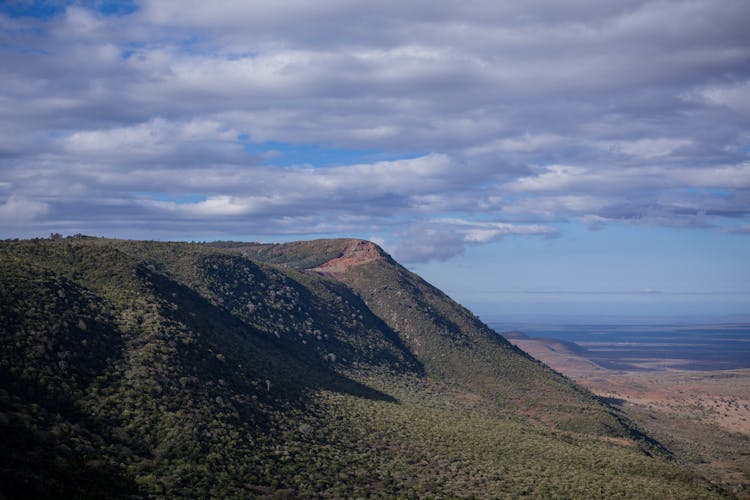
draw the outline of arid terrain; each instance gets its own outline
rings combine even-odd
[[[583,345],[569,341],[545,338],[530,338],[518,331],[504,334],[516,345],[553,368],[580,383],[596,394],[625,409],[641,426],[667,446],[675,455],[676,459],[741,498],[750,498],[750,368],[711,371],[678,369],[674,366],[689,366],[691,361],[679,356],[661,359],[646,354],[648,361],[629,359],[631,369],[618,369],[606,368],[593,361],[599,353],[592,353]],[[603,363],[623,367],[622,360],[610,359]]]

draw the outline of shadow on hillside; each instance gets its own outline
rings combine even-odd
[[[269,381],[268,394],[281,395],[291,401],[306,399],[311,392],[326,390],[379,401],[397,402],[397,399],[338,373],[325,361],[298,342],[284,338],[275,338],[249,325],[221,306],[213,304],[194,290],[158,273],[141,267],[140,272],[151,285],[153,293],[165,303],[160,313],[171,320],[186,326],[197,341],[190,351],[184,353],[184,361],[200,369],[202,376],[210,379],[232,381],[235,390],[249,390],[248,380]]]
[[[412,352],[397,333],[384,321],[371,310],[358,294],[353,292],[351,288],[336,280],[328,279],[323,279],[320,284],[325,287],[331,292],[342,297],[364,314],[363,322],[369,325],[382,335],[401,355],[401,360],[382,349],[378,354],[378,360],[388,362],[393,366],[400,365],[400,369],[422,375],[426,374],[423,364]],[[311,299],[312,292],[308,288],[301,284],[296,282],[299,287],[299,292]]]
[[[621,407],[626,401],[625,399],[613,397],[604,397],[600,396],[596,399],[598,399],[603,402],[612,406]]]

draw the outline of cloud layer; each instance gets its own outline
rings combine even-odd
[[[52,231],[167,238],[355,234],[383,239],[405,261],[451,258],[465,247],[515,235],[552,236],[557,222],[578,220],[595,227],[619,223],[701,227],[746,234],[750,216],[750,70],[750,4],[742,0],[517,2],[356,2],[328,0],[313,3],[291,1],[258,2],[141,1],[126,9],[47,3],[47,10],[12,1],[0,11],[0,232],[7,237],[37,235]]]

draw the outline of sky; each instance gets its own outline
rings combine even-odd
[[[54,232],[137,239],[279,241],[333,237],[368,238],[484,318],[597,317],[704,318],[733,319],[750,317],[750,25],[750,3],[745,0],[533,0],[522,2],[489,0],[273,1],[0,1],[0,238],[40,237]]]

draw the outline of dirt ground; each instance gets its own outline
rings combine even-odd
[[[508,339],[535,357],[626,411],[638,424],[668,447],[675,455],[676,459],[713,482],[720,484],[728,491],[743,499],[750,499],[750,369],[709,371],[690,371],[662,367],[675,366],[674,360],[663,360],[637,371],[608,370],[585,358],[564,343],[547,339]]]

